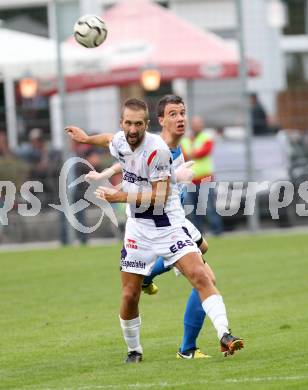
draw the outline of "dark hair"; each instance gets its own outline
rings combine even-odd
[[[141,99],[137,98],[130,98],[125,101],[123,105],[121,114],[121,118],[123,118],[123,113],[125,108],[128,108],[135,111],[139,111],[141,110],[145,112],[145,120],[147,121],[149,118],[149,113],[147,104]]]
[[[86,158],[90,157],[93,154],[101,154],[101,150],[97,149],[99,148],[94,147],[90,147],[89,149],[84,152],[83,157]]]
[[[163,117],[164,115],[165,108],[167,105],[168,104],[183,104],[184,106],[184,102],[183,99],[179,96],[171,94],[167,94],[169,95],[166,95],[160,99],[157,105],[157,116],[159,117]]]

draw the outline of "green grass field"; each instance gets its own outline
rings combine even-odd
[[[63,389],[70,390],[111,389],[236,389],[308,389],[308,343],[307,339],[308,315],[308,254],[307,237],[302,235],[211,238],[208,258],[217,275],[218,285],[226,303],[233,333],[245,338],[246,348],[230,358],[222,358],[218,348],[218,340],[208,319],[199,339],[199,347],[213,356],[209,360],[176,360],[175,356],[182,335],[182,315],[190,288],[184,277],[176,278],[172,271],[157,279],[160,290],[157,296],[142,296],[141,309],[143,323],[142,336],[144,351],[144,361],[138,365],[123,365],[126,350],[119,326],[118,313],[120,291],[118,267],[118,255],[120,246],[87,248],[76,248],[0,254],[0,389]]]

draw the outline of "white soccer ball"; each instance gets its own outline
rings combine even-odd
[[[102,44],[105,40],[108,32],[106,24],[101,18],[95,15],[84,15],[78,19],[74,26],[74,36],[77,42],[81,45],[87,48],[93,48],[97,47]]]

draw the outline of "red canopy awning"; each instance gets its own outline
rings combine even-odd
[[[238,73],[239,56],[235,48],[218,36],[194,26],[171,11],[146,0],[126,0],[115,5],[102,16],[108,27],[108,36],[106,42],[99,47],[91,50],[97,50],[105,54],[110,52],[110,62],[108,66],[108,71],[92,74],[85,74],[67,78],[67,91],[80,90],[101,86],[116,85],[125,85],[139,81],[141,72],[145,67],[152,66],[160,70],[162,81],[168,81],[178,78],[192,79],[203,78],[226,78],[237,77]],[[259,64],[249,59],[248,64],[248,74],[255,77],[259,72]],[[67,41],[67,45],[77,45],[73,37]],[[47,89],[52,93],[52,85],[50,84]]]

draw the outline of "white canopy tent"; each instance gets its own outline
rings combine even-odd
[[[14,81],[24,77],[40,78],[57,77],[57,57],[56,42],[53,40],[33,35],[0,28],[0,48],[1,52],[0,61],[0,80],[4,81],[5,89],[5,101],[8,139],[10,148],[14,149],[17,145],[17,128]],[[109,51],[103,52],[94,50],[90,50],[82,47],[76,47],[63,44],[61,48],[62,53],[63,67],[65,75],[71,75],[85,73],[97,73],[106,70],[111,56]]]
[[[23,77],[27,74],[36,77],[44,77],[55,76],[57,71],[56,66],[56,43],[54,40],[16,31],[0,28],[0,46],[2,55],[0,57],[0,74],[8,76],[17,79]],[[81,46],[77,46],[62,44],[62,52],[64,71],[66,75],[78,74],[84,72],[94,72],[106,70],[108,52],[99,51],[86,49]]]

